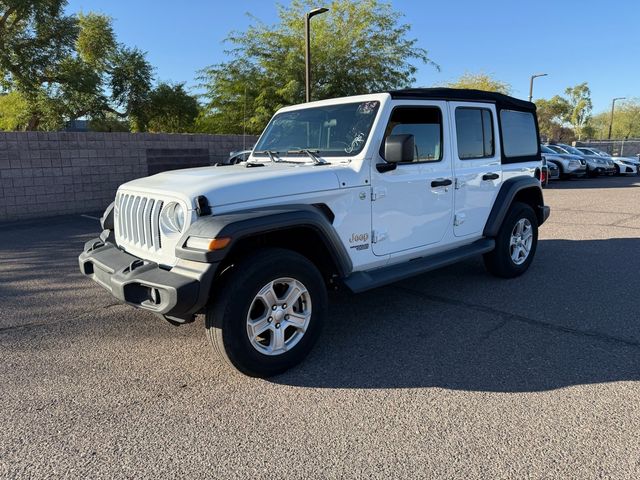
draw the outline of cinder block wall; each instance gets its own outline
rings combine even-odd
[[[573,143],[576,145],[596,148],[604,151],[612,155],[633,157],[640,154],[640,140],[636,139],[630,140],[604,140],[598,141],[594,140],[585,142],[578,141]]]
[[[195,166],[209,165],[227,158],[230,152],[252,147],[256,140],[255,136],[227,135],[123,133],[28,132],[0,132],[0,221],[102,211],[113,199],[118,186],[127,181],[165,170]]]

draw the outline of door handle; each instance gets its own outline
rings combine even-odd
[[[431,187],[439,187],[452,185],[452,183],[453,183],[451,179],[447,179],[441,178],[442,179],[437,179],[432,181],[431,183]]]
[[[499,174],[495,173],[487,173],[482,176],[482,180],[485,181],[490,180],[494,180],[499,178]]]

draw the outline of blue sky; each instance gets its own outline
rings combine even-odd
[[[534,98],[551,96],[561,93],[565,87],[587,81],[591,87],[595,113],[608,109],[612,97],[640,97],[640,0],[579,1],[575,0],[449,1],[392,0],[393,7],[405,15],[404,21],[412,25],[411,34],[441,68],[440,72],[430,66],[420,66],[415,86],[430,86],[454,80],[466,72],[485,72],[511,84],[514,97],[528,97],[529,76],[533,73],[549,73],[548,77],[536,79]],[[69,0],[68,12],[97,11],[113,16],[115,29],[120,41],[148,52],[148,58],[156,68],[158,80],[182,82],[194,87],[196,70],[225,59],[223,41],[231,30],[243,30],[250,20],[245,14],[249,11],[268,24],[277,21],[275,3],[263,0],[187,0],[180,2],[165,0]]]

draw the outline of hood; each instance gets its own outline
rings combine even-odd
[[[312,165],[308,163],[302,164],[265,162],[264,166],[247,168],[244,164],[228,166],[215,166],[169,171],[131,181],[122,185],[120,189],[154,195],[168,195],[180,198],[193,208],[193,200],[199,196],[206,196],[213,207],[217,206],[263,199],[336,189],[341,188],[337,170],[345,170],[347,166],[342,164]]]
[[[556,156],[569,160],[575,160],[579,161],[585,159],[582,157],[577,155],[571,154],[563,154],[557,153]]]
[[[635,164],[640,163],[640,159],[636,157],[637,158],[631,157],[627,157],[611,156],[610,159],[615,160],[626,161],[631,162]]]

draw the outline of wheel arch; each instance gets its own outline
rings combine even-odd
[[[506,180],[502,185],[493,206],[484,229],[483,235],[487,237],[495,237],[497,234],[511,206],[515,202],[522,202],[531,206],[535,213],[540,226],[548,218],[549,210],[544,204],[542,188],[538,179],[534,177],[519,177]]]
[[[332,225],[333,213],[326,205],[288,205],[282,206],[253,209],[199,219],[186,232],[176,248],[176,256],[198,261],[205,261],[218,264],[216,277],[248,253],[262,247],[276,247],[292,250],[308,258],[321,272],[328,279],[334,276],[345,277],[351,273],[352,265],[349,255]],[[231,238],[229,245],[223,249],[209,252],[195,252],[185,247],[186,239],[191,236],[210,238]]]

